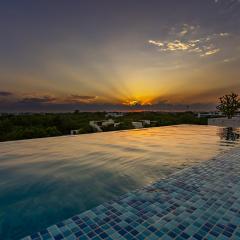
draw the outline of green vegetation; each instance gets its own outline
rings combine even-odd
[[[217,109],[223,113],[230,119],[234,116],[240,107],[240,99],[239,99],[237,94],[233,93],[229,94],[227,94],[219,98],[220,103],[217,107]]]
[[[89,121],[94,120],[102,120],[107,119],[104,112],[96,112],[92,113],[75,111],[74,113],[56,113],[34,114],[23,114],[19,115],[9,114],[2,114],[0,117],[0,141],[4,141],[26,139],[46,137],[65,135],[70,134],[71,130],[79,129],[81,133],[90,133],[95,131],[89,126]],[[192,112],[176,113],[147,112],[130,112],[121,117],[115,119],[116,122],[121,122],[121,124],[115,128],[113,126],[109,126],[103,129],[104,131],[123,130],[133,128],[131,122],[143,119],[147,119],[155,122],[150,127],[162,126],[180,124],[207,124],[207,119],[198,119]]]

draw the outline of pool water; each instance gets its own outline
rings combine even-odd
[[[239,144],[239,129],[227,129],[211,126],[178,125],[174,126],[114,132],[58,137],[0,143],[0,239],[17,239],[35,232],[55,223],[96,206],[102,203],[113,199],[129,191],[142,187],[179,170],[200,162],[207,160],[226,150]]]

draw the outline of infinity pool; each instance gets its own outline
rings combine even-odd
[[[239,144],[239,129],[226,129],[210,126],[179,125],[175,126],[135,130],[60,137],[0,143],[0,239],[16,239],[38,231],[48,226],[110,200],[134,189],[142,187],[179,170],[200,162],[207,160],[221,152]]]

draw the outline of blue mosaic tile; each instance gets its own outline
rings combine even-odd
[[[229,239],[236,240],[240,239],[240,149],[237,148],[220,155],[208,161],[181,171],[142,189],[131,192],[122,196],[114,201],[107,202],[93,209],[67,219],[40,232],[23,238],[23,240],[82,240],[94,239],[92,240],[113,239],[147,239],[154,240],[159,239],[168,240],[172,239],[179,240],[193,239],[198,240],[205,240],[218,239],[222,240]]]

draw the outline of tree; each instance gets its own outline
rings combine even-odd
[[[217,107],[218,110],[225,114],[228,118],[229,119],[231,119],[239,108],[240,108],[240,99],[239,99],[237,94],[233,93],[229,94],[227,94],[219,98],[220,103]]]

